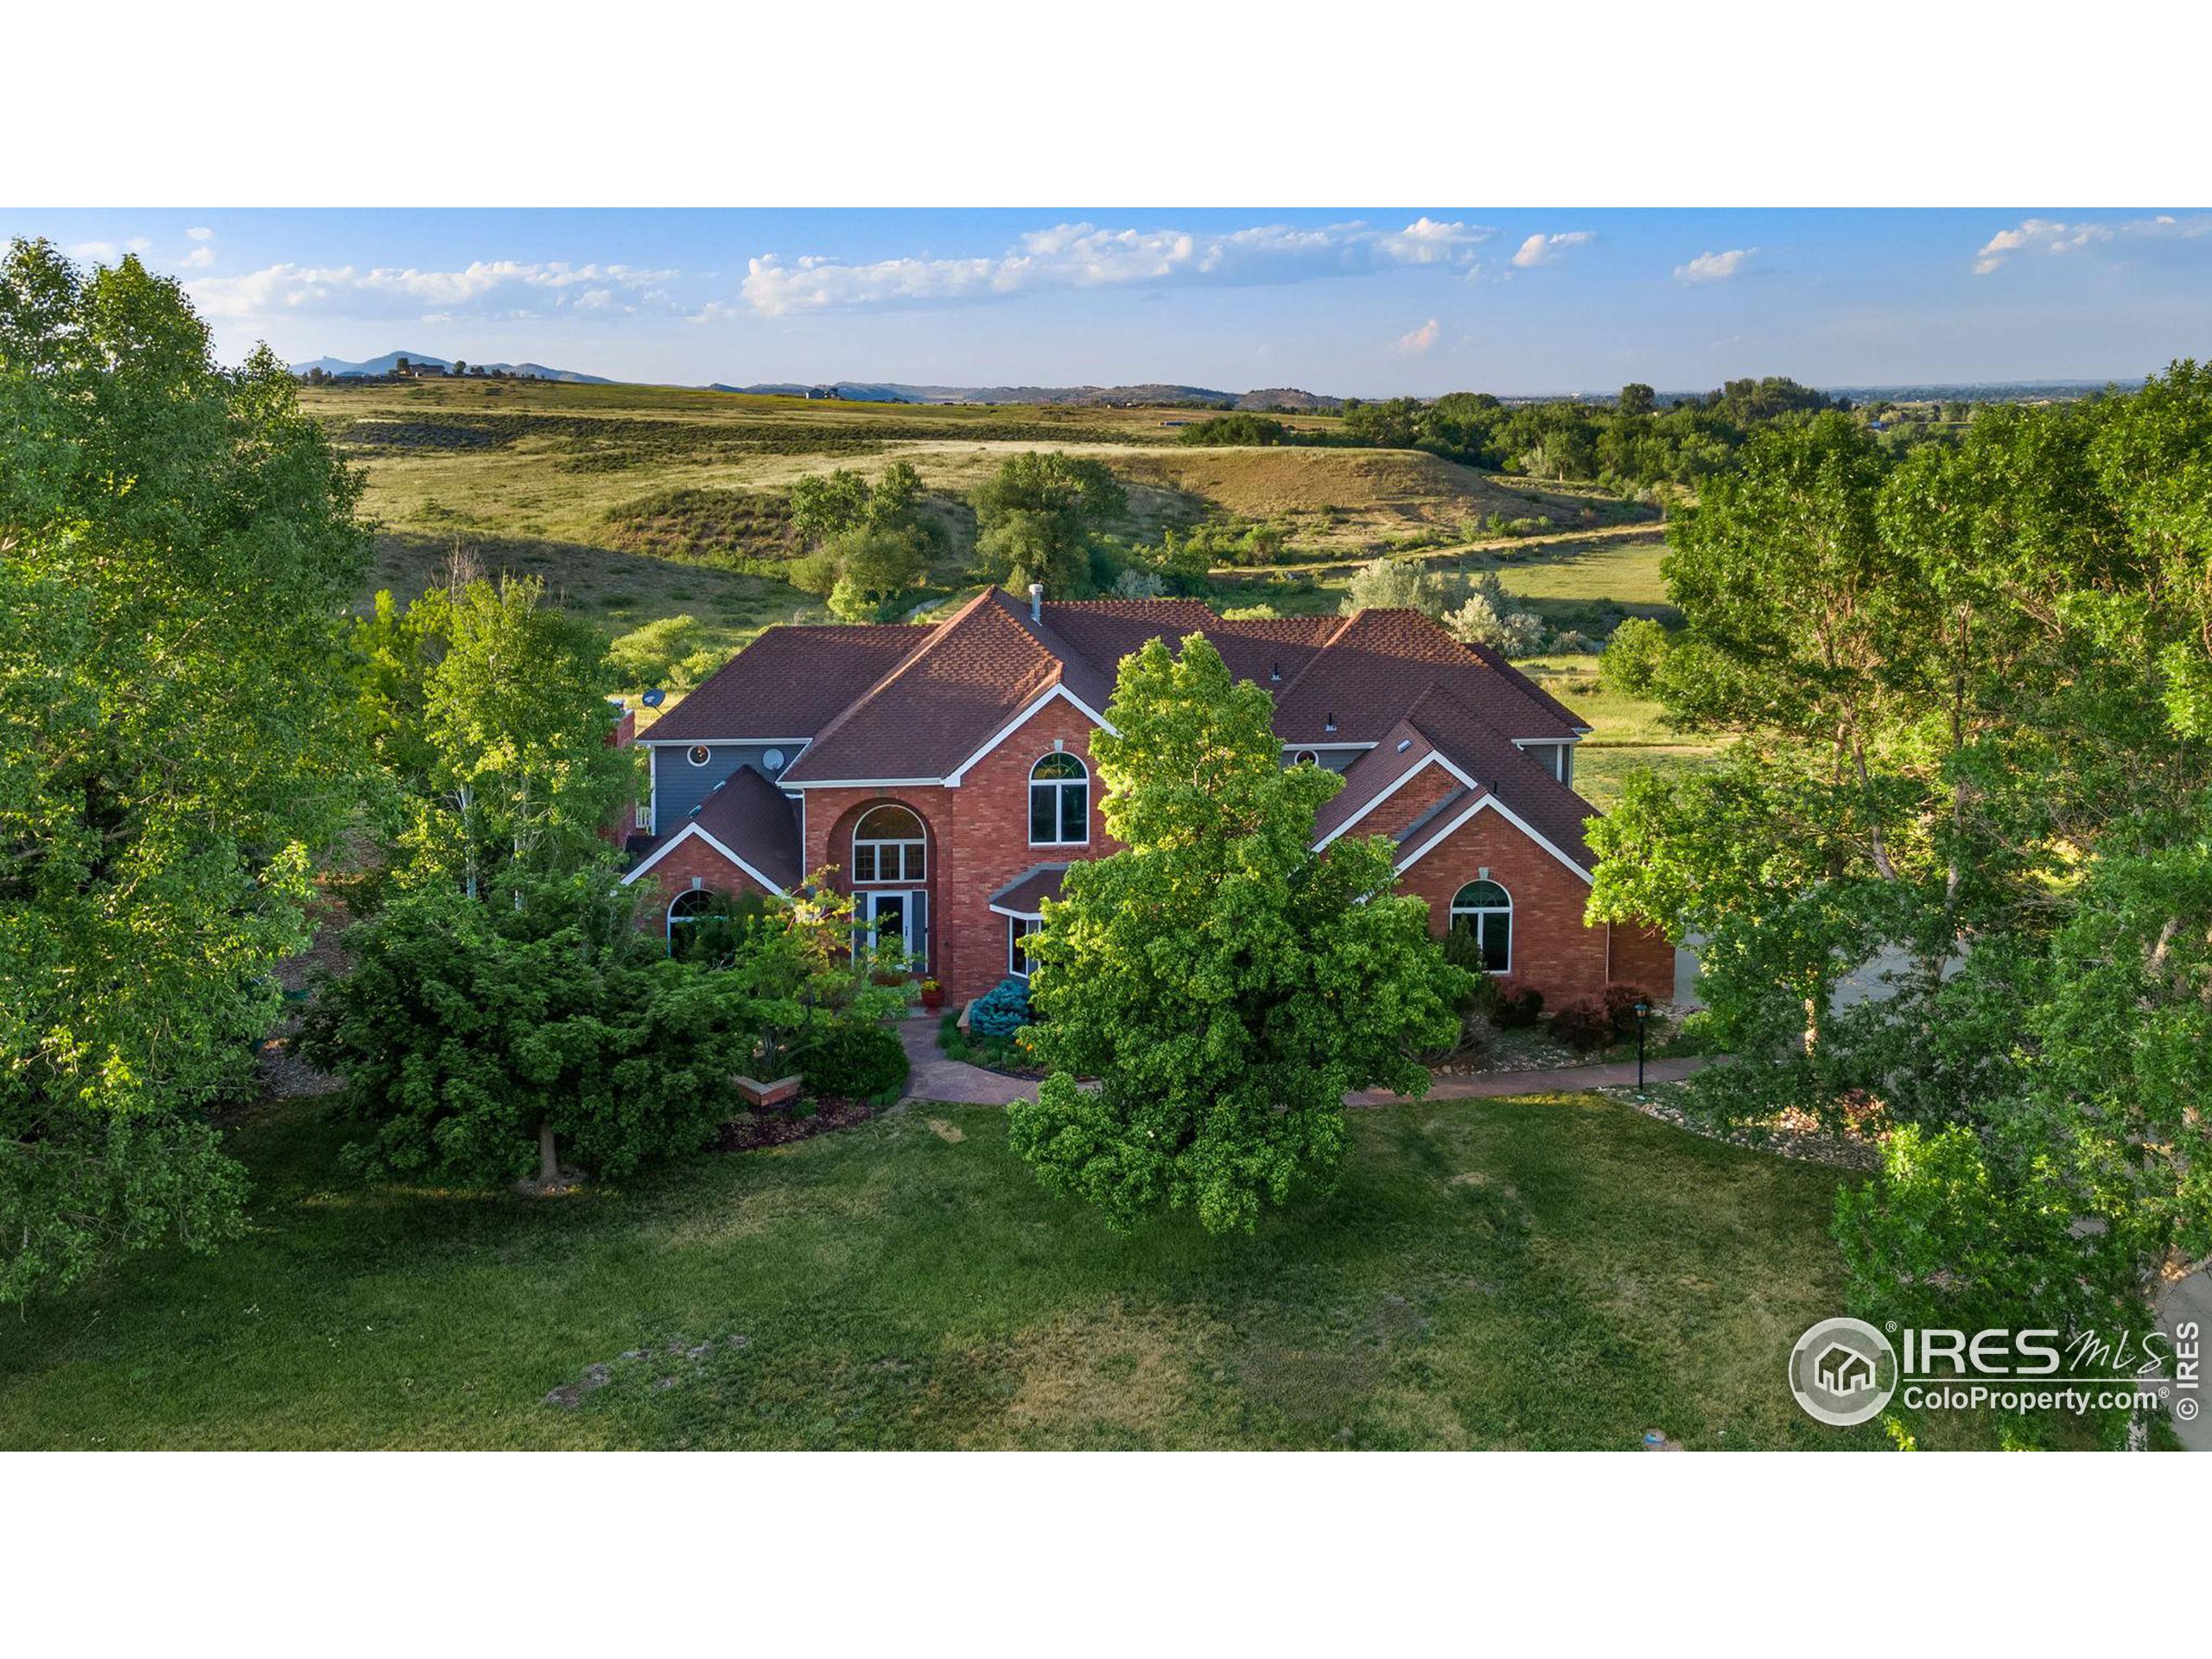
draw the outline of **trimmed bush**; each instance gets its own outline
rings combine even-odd
[[[1510,976],[1497,982],[1495,1007],[1491,1015],[1494,1023],[1502,1027],[1529,1027],[1536,1024],[1542,1012],[1544,999],[1540,990],[1517,977]]]
[[[1611,982],[1604,988],[1603,998],[1613,1033],[1623,1037],[1633,1036],[1637,1029],[1636,1005],[1640,1000],[1656,1008],[1658,1000],[1638,986],[1624,982]]]
[[[1604,996],[1589,993],[1564,1001],[1550,1016],[1554,1034],[1571,1047],[1588,1052],[1607,1046],[1614,1036],[1614,1027]]]
[[[970,1033],[978,1037],[1009,1038],[1033,1020],[1027,985],[1022,979],[1008,976],[976,1002],[969,1014]]]
[[[841,1021],[811,1040],[798,1057],[798,1067],[808,1095],[862,1101],[903,1089],[911,1067],[898,1034],[880,1026]]]

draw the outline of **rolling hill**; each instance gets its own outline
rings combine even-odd
[[[445,369],[451,368],[450,361],[426,353],[392,351],[373,359],[355,362],[327,356],[289,365],[293,373],[304,375],[317,368],[334,377],[374,377],[391,374],[403,357],[413,365]],[[573,384],[615,385],[608,378],[529,362],[476,364],[471,359],[471,366],[505,372],[512,374]]]

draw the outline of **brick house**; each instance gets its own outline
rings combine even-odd
[[[1665,998],[1674,987],[1674,950],[1654,931],[1583,923],[1593,861],[1582,829],[1594,810],[1572,791],[1574,747],[1590,728],[1495,652],[1461,645],[1417,612],[1378,610],[1354,615],[1227,622],[1198,601],[1022,601],[995,588],[938,625],[784,626],[768,630],[646,731],[652,785],[626,880],[650,890],[646,923],[673,933],[715,893],[783,893],[825,868],[880,942],[896,942],[958,1002],[1025,969],[1015,941],[1034,926],[1069,862],[1110,853],[1089,752],[1122,657],[1150,639],[1205,632],[1236,675],[1271,690],[1285,764],[1317,764],[1344,774],[1346,787],[1317,815],[1316,846],[1348,834],[1389,836],[1398,847],[1402,887],[1427,898],[1437,931],[1456,925],[1476,933],[1493,973],[1516,975],[1557,1001],[1626,979]]]

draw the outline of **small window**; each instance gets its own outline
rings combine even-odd
[[[696,767],[704,767],[712,760],[713,752],[710,747],[706,745],[693,745],[687,752],[687,759],[690,764]]]
[[[1014,976],[1027,979],[1031,972],[1028,954],[1021,948],[1021,941],[1040,930],[1042,924],[1037,918],[1008,918],[1007,973]]]
[[[1449,924],[1453,930],[1471,932],[1478,944],[1485,969],[1495,976],[1509,973],[1511,966],[1511,900],[1506,890],[1497,883],[1484,879],[1463,887],[1452,898]]]
[[[1080,844],[1089,841],[1089,772],[1080,759],[1062,750],[1042,757],[1032,769],[1030,788],[1030,844],[1033,846]]]
[[[785,766],[785,759],[784,753],[779,748],[771,748],[766,751],[762,758],[765,768],[771,774],[779,772]]]
[[[711,912],[715,895],[702,888],[692,888],[678,893],[669,907],[667,914],[667,935],[671,953],[678,948],[680,931],[694,925]]]
[[[1291,763],[1294,766],[1301,765],[1319,766],[1321,763],[1320,757],[1317,751],[1309,748],[1298,750],[1292,755]]]

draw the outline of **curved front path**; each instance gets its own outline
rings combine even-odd
[[[937,1045],[938,1015],[924,1015],[901,1020],[899,1031],[912,1067],[906,1098],[994,1105],[1037,1098],[1037,1084],[950,1058]],[[1439,1078],[1433,1083],[1426,1099],[1488,1098],[1633,1085],[1637,1077],[1633,1061]],[[1649,1083],[1678,1082],[1707,1063],[1700,1057],[1649,1061],[1645,1076]],[[1379,1090],[1361,1090],[1347,1096],[1348,1105],[1376,1106],[1403,1102],[1409,1098]]]

